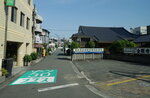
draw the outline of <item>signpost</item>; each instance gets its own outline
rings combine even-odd
[[[29,71],[24,74],[16,80],[10,84],[8,85],[15,85],[28,84],[32,84],[47,83],[55,83],[56,81],[57,74],[57,70],[33,70]]]

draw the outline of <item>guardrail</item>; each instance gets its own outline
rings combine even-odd
[[[96,59],[103,58],[104,49],[102,48],[78,48],[73,50],[72,61],[75,60],[79,60],[92,59]]]
[[[150,48],[124,48],[124,53],[127,54],[150,54]]]

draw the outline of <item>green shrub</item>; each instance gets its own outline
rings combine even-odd
[[[38,55],[40,58],[43,54],[43,48],[40,48],[39,53],[38,51]]]
[[[129,47],[136,47],[136,44],[132,42],[125,40],[120,40],[118,41],[114,41],[110,47],[109,48],[110,53],[115,54],[119,54],[123,53],[123,49]]]
[[[23,59],[24,59],[25,62],[29,62],[32,61],[32,57],[29,55],[25,55]]]
[[[48,48],[48,52],[51,51],[53,50],[50,48]]]
[[[2,76],[5,76],[9,74],[7,70],[4,68],[1,69],[2,73]]]
[[[37,58],[37,53],[33,52],[34,53],[31,53],[32,60],[36,60]]]
[[[95,48],[95,42],[91,41],[87,43],[86,46],[88,48]]]
[[[77,42],[72,42],[70,46],[70,47],[72,50],[76,48],[79,48],[80,46],[81,45]]]

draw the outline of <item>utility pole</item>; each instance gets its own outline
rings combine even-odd
[[[34,47],[35,39],[35,23],[36,19],[35,21],[36,11],[35,12],[36,9],[36,5],[34,3],[33,16],[33,25],[32,38],[33,46],[31,47]]]

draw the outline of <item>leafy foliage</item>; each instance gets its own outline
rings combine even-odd
[[[80,46],[81,45],[77,42],[72,42],[70,46],[70,47],[72,50],[76,48],[79,48]]]
[[[5,76],[9,74],[7,70],[4,68],[1,69],[2,73],[2,76]]]
[[[95,42],[91,41],[87,43],[86,46],[88,48],[95,48]]]
[[[136,44],[132,42],[125,40],[121,40],[113,42],[111,46],[109,48],[110,53],[115,54],[119,54],[123,53],[123,49],[129,47],[136,47]]]
[[[25,62],[29,62],[32,61],[32,57],[29,55],[25,55],[23,59],[24,59]]]
[[[37,58],[37,54],[38,53],[34,52],[32,53],[31,54],[32,60],[36,60]]]

